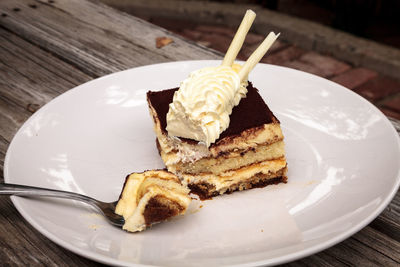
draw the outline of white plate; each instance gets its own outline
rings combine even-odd
[[[80,255],[105,263],[119,265],[159,265],[182,266],[239,265],[251,266],[274,264],[290,261],[318,252],[343,240],[364,227],[380,213],[390,201],[399,187],[400,151],[399,137],[384,115],[367,101],[342,86],[316,76],[286,68],[258,63],[250,78],[281,123],[284,132],[289,170],[289,183],[255,189],[215,198],[201,203],[204,207],[177,220],[155,226],[151,230],[135,234],[125,232],[111,226],[90,208],[80,202],[48,199],[35,200],[13,197],[13,202],[21,214],[40,232],[56,243]],[[131,172],[164,167],[155,147],[155,139],[145,97],[147,91],[176,87],[191,71],[205,66],[218,65],[219,61],[188,61],[147,66],[128,70],[103,77],[77,87],[58,97],[36,112],[20,129],[10,145],[5,162],[5,181],[79,192],[107,202],[118,198],[125,176]]]

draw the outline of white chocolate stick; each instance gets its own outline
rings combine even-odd
[[[243,81],[248,75],[255,66],[261,59],[266,53],[278,37],[280,33],[276,35],[274,32],[270,32],[268,36],[265,39],[247,60],[239,72],[239,76],[241,81]]]
[[[256,16],[255,12],[251,10],[247,10],[237,31],[227,51],[223,61],[221,65],[224,66],[232,66],[232,65],[238,54],[244,42],[246,36]]]

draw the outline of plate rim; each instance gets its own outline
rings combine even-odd
[[[281,264],[297,260],[315,254],[331,247],[345,240],[364,228],[371,222],[380,215],[393,199],[400,187],[400,170],[398,170],[395,182],[390,192],[375,210],[366,218],[340,234],[323,242],[313,245],[309,248],[276,257],[269,259],[237,264],[232,266],[260,266]],[[26,126],[42,112],[50,106],[54,105],[62,98],[71,93],[76,91],[90,83],[108,78],[113,75],[138,69],[167,65],[184,64],[182,63],[190,64],[207,63],[214,64],[222,60],[183,60],[145,65],[131,68],[112,73],[96,78],[90,80],[74,87],[57,96],[45,104],[27,119],[20,127],[14,135],[10,142],[6,152],[3,169],[4,179],[5,182],[11,182],[8,169],[10,159],[10,155],[17,138]],[[128,262],[116,259],[88,250],[83,250],[76,247],[71,244],[60,239],[55,235],[47,231],[28,214],[23,208],[18,196],[11,196],[11,201],[23,218],[39,232],[56,244],[78,255],[98,262],[120,266],[157,266]],[[380,115],[387,127],[391,130],[391,134],[397,137],[397,147],[400,152],[400,138],[394,127],[384,113],[369,101],[353,91],[339,84],[325,78],[306,72],[286,67],[263,63],[257,65],[265,65],[269,67],[278,68],[301,73],[301,75],[306,75],[310,77],[320,79],[333,84],[339,88],[357,97],[359,101],[364,101],[371,108]]]

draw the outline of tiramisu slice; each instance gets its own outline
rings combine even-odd
[[[147,98],[154,123],[154,128],[157,138],[157,146],[163,160],[169,171],[177,174],[192,191],[204,199],[224,193],[264,186],[287,181],[286,174],[287,170],[285,156],[283,136],[278,119],[272,113],[257,91],[250,82],[247,87],[247,97],[242,99],[239,105],[234,108],[231,115],[230,125],[209,148],[191,139],[169,137],[166,128],[166,114],[168,110],[168,106],[172,101],[173,95],[177,88],[155,92],[147,92]]]
[[[162,158],[169,171],[175,173],[193,192],[198,194],[203,199],[233,191],[259,187],[282,182],[286,182],[286,163],[282,133],[279,120],[275,117],[251,83],[247,81],[248,74],[264,55],[278,36],[271,32],[264,41],[249,58],[243,66],[233,63],[244,41],[246,35],[255,17],[255,13],[248,10],[221,65],[214,67],[208,67],[192,72],[187,79],[182,82],[179,88],[171,89],[157,92],[148,92],[147,99],[152,117],[157,138],[157,145]]]
[[[155,170],[141,173],[133,173],[127,176],[126,180],[121,193],[115,212],[124,217],[125,221],[123,229],[132,232],[141,231],[152,225],[169,219],[175,216],[184,214],[192,199],[188,195],[189,191],[186,187],[182,186],[181,182],[178,177],[171,173],[163,170]]]

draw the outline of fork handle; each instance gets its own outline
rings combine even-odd
[[[31,186],[7,183],[0,183],[0,195],[8,195],[27,196],[50,197],[65,198],[77,200],[85,202],[90,204],[96,201],[95,199],[77,193],[59,190],[49,189]]]

